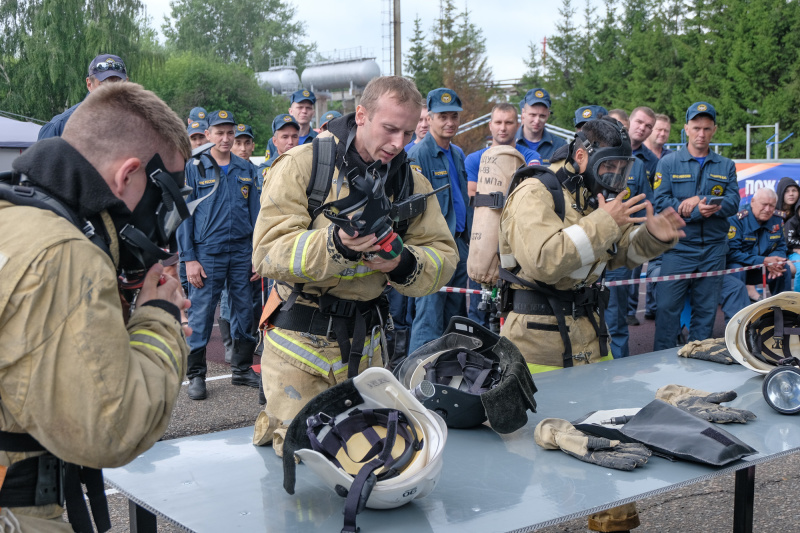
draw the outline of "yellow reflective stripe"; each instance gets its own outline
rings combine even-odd
[[[331,363],[323,356],[317,352],[298,343],[290,337],[275,329],[267,331],[267,338],[274,347],[293,358],[313,368],[323,375],[327,375],[331,369]]]
[[[360,278],[377,273],[381,273],[380,271],[371,269],[362,263],[359,263],[355,269],[351,268],[347,268],[343,270],[337,275],[335,277],[345,280],[350,280],[356,278]]]
[[[380,355],[381,346],[380,341],[380,333],[376,334],[370,339],[365,340],[364,347],[362,353],[362,357],[367,356],[372,345],[373,358],[376,354]],[[339,364],[334,364],[334,374],[337,374],[348,369],[348,365],[341,364],[341,359],[340,357],[336,360]]]
[[[429,293],[431,293],[439,289],[439,285],[442,271],[442,267],[443,261],[441,256],[438,251],[430,247],[424,246],[422,248],[425,252],[428,257],[432,260],[436,267],[436,274],[434,283]]]
[[[597,361],[595,362],[600,362],[613,360],[613,356],[610,352],[609,354],[601,358]]]
[[[183,374],[178,359],[164,338],[148,330],[137,330],[131,333],[129,344],[132,346],[140,346],[152,350],[168,362],[172,364],[179,376]]]
[[[550,371],[555,370],[559,370],[563,367],[535,364],[531,363],[527,363],[527,366],[531,374],[541,373]]]
[[[292,251],[292,274],[308,281],[316,281],[306,273],[306,261],[308,241],[313,231],[306,231],[299,235],[295,240]]]

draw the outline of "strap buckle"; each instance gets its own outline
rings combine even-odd
[[[470,197],[469,204],[470,207],[487,207],[491,209],[501,209],[504,207],[505,199],[505,195],[500,191],[494,191],[487,194],[481,193],[476,193],[474,196]]]

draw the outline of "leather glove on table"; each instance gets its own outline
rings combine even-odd
[[[651,454],[650,450],[646,446],[636,443],[621,443],[621,441],[588,435],[578,430],[566,420],[553,418],[543,419],[536,427],[534,435],[536,443],[546,449],[560,449],[566,453],[586,462],[609,468],[629,471],[646,463]]]
[[[733,364],[736,362],[729,353],[724,339],[708,339],[700,341],[693,341],[685,345],[678,351],[678,355],[682,357],[699,359],[724,364]]]
[[[733,401],[737,396],[736,391],[729,391],[712,393],[683,386],[671,384],[657,390],[656,399],[662,400],[708,421],[718,423],[727,423],[732,422],[745,423],[756,418],[755,414],[747,410],[732,408],[719,405],[720,403]]]

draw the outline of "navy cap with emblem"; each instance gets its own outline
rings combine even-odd
[[[205,121],[207,118],[207,112],[204,108],[200,107],[195,107],[190,111],[189,118],[192,122],[202,120]]]
[[[540,104],[544,105],[549,109],[551,106],[551,100],[548,91],[542,88],[535,88],[528,91],[525,96],[520,102],[519,106],[521,111],[525,105],[531,105]]]
[[[194,134],[200,133],[204,134],[205,130],[208,129],[208,124],[203,120],[198,120],[190,123],[187,128],[187,132],[190,137]]]
[[[208,122],[209,126],[212,126],[224,124],[236,124],[233,113],[224,110],[212,111],[208,116]]]
[[[589,105],[578,108],[575,112],[574,125],[577,127],[588,121],[598,119],[603,116],[608,115],[608,111],[603,106],[595,105]]]
[[[301,89],[291,94],[290,99],[290,103],[293,103],[305,101],[309,101],[313,104],[315,104],[316,100],[314,93],[306,89]]]
[[[688,108],[686,115],[686,123],[698,116],[703,114],[708,115],[716,124],[716,112],[714,107],[709,103],[700,101],[693,104]]]
[[[278,130],[288,125],[291,125],[295,127],[299,130],[300,128],[299,124],[293,116],[289,114],[280,114],[275,117],[272,123],[272,127],[273,133],[277,133]]]
[[[249,136],[252,140],[254,137],[251,126],[244,124],[237,124],[235,128],[234,127],[235,138],[242,136]]]
[[[427,108],[429,112],[437,113],[442,112],[449,112],[453,111],[458,112],[463,110],[460,99],[454,90],[446,88],[438,88],[429,92],[427,96]]]
[[[327,112],[322,116],[322,122],[320,127],[324,125],[329,121],[335,118],[339,118],[343,115],[339,112],[334,110],[331,110]]]
[[[101,54],[93,59],[90,63],[88,69],[88,76],[93,77],[99,81],[103,81],[111,77],[118,77],[124,80],[128,80],[126,67],[122,59],[116,55],[106,54]]]

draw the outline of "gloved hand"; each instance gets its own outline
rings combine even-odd
[[[566,420],[553,418],[549,418],[541,421],[535,429],[534,437],[537,444],[546,449],[559,449],[585,462],[616,469],[630,471],[636,467],[644,465],[651,454],[650,450],[644,445],[636,443],[621,443],[621,441],[588,435],[578,430]]]
[[[747,410],[732,408],[719,405],[720,403],[734,400],[737,396],[736,391],[729,391],[712,393],[683,386],[671,384],[657,390],[656,399],[662,400],[708,421],[718,423],[727,423],[732,422],[745,423],[756,418],[755,414]]]
[[[678,355],[682,357],[699,359],[724,364],[733,364],[736,362],[729,353],[724,339],[709,339],[701,341],[693,341],[685,345],[678,351]]]

